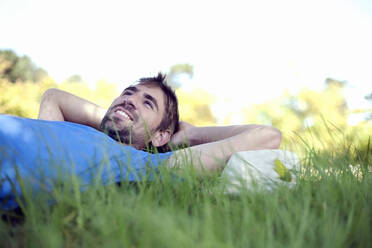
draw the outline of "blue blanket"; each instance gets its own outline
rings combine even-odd
[[[0,209],[10,210],[19,206],[16,196],[21,198],[25,188],[33,194],[46,190],[50,192],[57,181],[69,180],[74,175],[80,183],[81,190],[98,180],[104,185],[124,180],[131,181],[138,181],[149,177],[149,170],[154,171],[169,158],[172,152],[157,154],[152,154],[119,144],[108,136],[92,128],[82,125],[68,122],[46,121],[4,115],[0,115]],[[23,186],[19,185],[21,180]]]

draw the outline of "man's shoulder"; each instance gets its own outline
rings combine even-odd
[[[103,133],[91,127],[75,123],[63,121],[52,121],[35,119],[16,116],[10,115],[0,114],[0,119],[1,133],[7,136],[9,135],[22,137],[22,138],[34,136],[40,137],[57,137],[61,140],[68,138],[68,139],[72,140],[76,139],[80,137],[85,137],[105,139],[109,138]]]

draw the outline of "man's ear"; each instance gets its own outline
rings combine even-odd
[[[151,139],[152,144],[156,147],[159,147],[164,145],[169,142],[171,137],[171,133],[169,129],[161,131],[162,130],[157,130],[153,135]]]

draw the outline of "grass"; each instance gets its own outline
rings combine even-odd
[[[94,185],[82,193],[76,187],[72,187],[72,191],[58,186],[52,194],[55,204],[49,204],[51,195],[44,195],[26,199],[27,204],[23,209],[24,218],[15,213],[3,213],[4,221],[0,221],[0,247],[214,247],[372,247],[372,173],[369,167],[371,155],[370,146],[363,150],[343,149],[321,152],[307,147],[302,158],[302,166],[297,185],[290,189],[282,185],[273,191],[244,190],[238,195],[226,195],[223,191],[223,182],[217,174],[197,178],[191,169],[183,172],[161,170],[161,174],[151,182],[144,182],[133,185],[123,182],[120,187],[114,185],[108,186]],[[183,181],[178,180],[175,173],[182,177]]]

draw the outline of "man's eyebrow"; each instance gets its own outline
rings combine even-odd
[[[128,91],[138,92],[139,91],[137,87],[133,86],[130,86],[126,88],[126,90],[125,88],[123,92],[127,91],[130,90]]]
[[[159,110],[157,100],[152,96],[146,93],[144,95],[145,98],[152,102],[155,106],[157,111]]]

